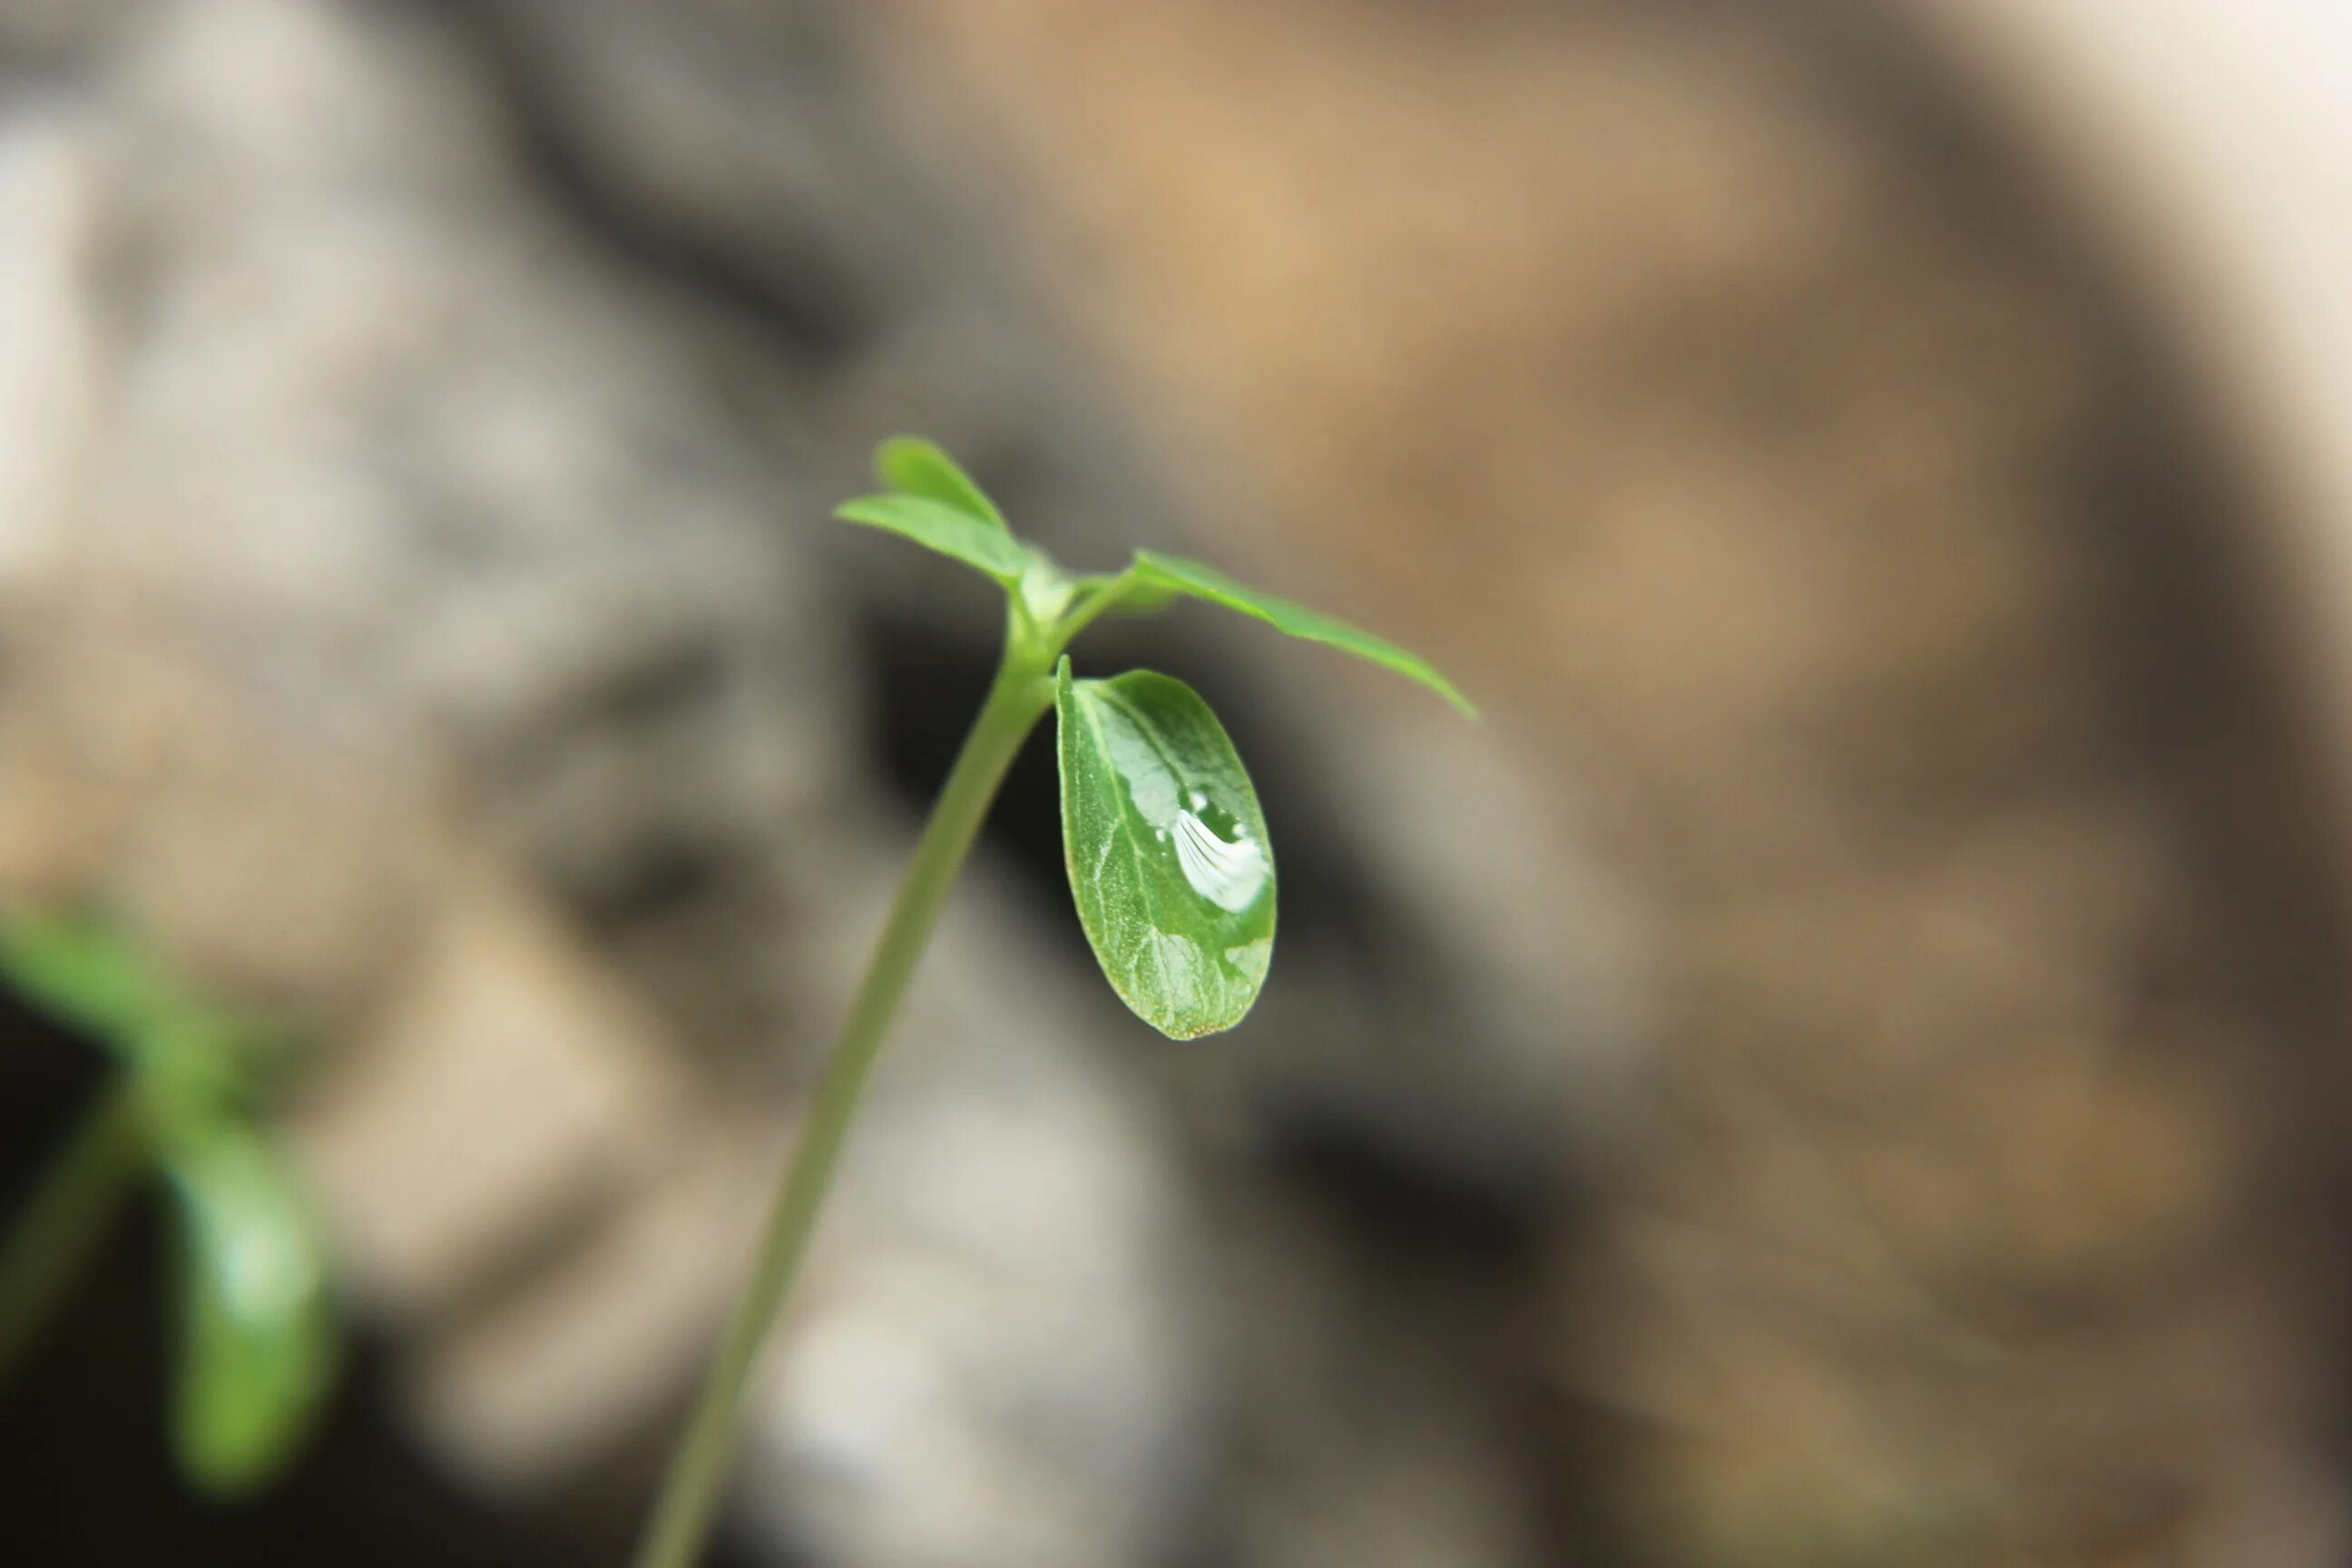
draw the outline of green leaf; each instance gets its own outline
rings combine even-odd
[[[0,918],[0,975],[11,990],[34,1007],[121,1048],[151,1020],[176,1005],[171,987],[147,951],[111,923],[86,915],[63,915],[26,911]]]
[[[1028,568],[1045,559],[1040,552],[1013,537],[1000,524],[927,496],[888,493],[855,499],[836,508],[834,515],[842,520],[887,531],[962,562],[1010,589]]]
[[[997,530],[1009,531],[1009,525],[992,500],[938,445],[921,437],[900,436],[887,438],[877,447],[874,458],[875,474],[887,489],[941,503],[992,524]]]
[[[181,984],[149,945],[118,924],[89,914],[67,915],[24,911],[0,918],[0,980],[26,1002],[78,1029],[142,1072],[147,1100],[159,1115],[209,1118],[236,1097],[253,1069],[291,1046],[289,1032],[276,1023],[215,1005]]]
[[[1155,615],[1166,610],[1181,595],[1177,590],[1161,582],[1144,583],[1132,582],[1120,593],[1118,600],[1108,610],[1109,614],[1124,616],[1137,616]]]
[[[1066,866],[1081,923],[1108,979],[1130,1009],[1163,1033],[1181,1040],[1231,1027],[1247,1013],[1264,984],[1271,955],[1276,919],[1276,879],[1266,829],[1254,789],[1225,732],[1205,703],[1184,683],[1150,671],[1135,671],[1108,680],[1074,680],[1066,657],[1056,672],[1057,750]]]
[[[242,1122],[218,1122],[166,1152],[165,1164],[179,1203],[184,1262],[182,1343],[173,1424],[175,1454],[190,1482],[216,1496],[242,1496],[268,1483],[291,1460],[315,1421],[333,1377],[338,1346],[327,1300],[325,1267],[312,1218],[291,1171],[269,1144]]]
[[[1148,586],[1179,593],[1262,619],[1292,636],[1332,646],[1413,680],[1436,692],[1467,716],[1476,718],[1478,710],[1456,687],[1423,658],[1398,645],[1314,610],[1245,585],[1204,564],[1149,551],[1138,551],[1133,569],[1139,581]]]

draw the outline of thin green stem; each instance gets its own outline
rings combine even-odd
[[[0,1246],[0,1386],[5,1384],[106,1233],[107,1223],[133,1185],[142,1166],[146,1140],[136,1082],[126,1073],[104,1089],[79,1122]]]
[[[1049,655],[1056,655],[1093,621],[1120,603],[1135,583],[1135,568],[1130,567],[1104,581],[1063,616],[1054,629]]]
[[[761,1348],[803,1261],[866,1084],[941,907],[1011,763],[1029,731],[1053,701],[1053,686],[1038,655],[1036,636],[1016,620],[1008,637],[1005,660],[941,790],[824,1072],[766,1221],[759,1253],[673,1459],[635,1562],[637,1568],[689,1568],[700,1552],[732,1460],[741,1407]]]

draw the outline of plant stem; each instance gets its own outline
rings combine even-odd
[[[1065,647],[1081,631],[1106,612],[1118,605],[1135,582],[1136,571],[1132,566],[1104,581],[1061,617],[1055,632],[1056,647]]]
[[[6,1381],[106,1232],[107,1222],[132,1185],[142,1165],[144,1130],[136,1082],[124,1073],[100,1091],[69,1135],[0,1247],[0,1385]]]
[[[689,1568],[699,1554],[731,1464],[740,1411],[761,1345],[803,1258],[865,1086],[938,915],[1008,767],[1032,727],[1053,702],[1053,689],[1030,637],[1010,633],[1004,661],[949,774],[887,921],[769,1212],[758,1256],[674,1457],[635,1559],[636,1568]]]

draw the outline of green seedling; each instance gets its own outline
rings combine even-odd
[[[1100,616],[1155,612],[1188,597],[1258,618],[1292,636],[1329,645],[1415,680],[1474,717],[1468,700],[1425,660],[1395,644],[1182,559],[1140,551],[1117,574],[1073,574],[1010,531],[1000,510],[943,451],[927,441],[899,437],[879,446],[874,466],[885,490],[841,505],[838,518],[897,534],[969,566],[997,584],[1007,603],[1001,664],[917,846],[772,1205],[753,1267],[675,1455],[635,1561],[639,1568],[688,1568],[698,1556],[728,1471],[742,1402],[760,1348],[803,1259],[862,1091],[941,906],[1016,752],[1048,710],[1055,713],[1066,863],[1081,926],[1112,988],[1141,1019],[1181,1040],[1232,1027],[1249,1011],[1266,978],[1276,931],[1276,861],[1255,793],[1233,745],[1207,704],[1180,680],[1145,670],[1103,679],[1076,678],[1065,649]]]
[[[197,1489],[224,1500],[250,1494],[281,1473],[310,1430],[332,1381],[339,1342],[329,1305],[320,1232],[289,1164],[257,1124],[257,1092],[287,1051],[281,1030],[220,1007],[177,983],[148,950],[111,924],[89,918],[18,913],[0,919],[0,978],[26,1002],[110,1049],[118,1069],[0,1246],[0,1377],[16,1363],[105,1231],[108,1218],[143,1175],[161,1175],[174,1202],[180,1330],[170,1433],[181,1471]]]

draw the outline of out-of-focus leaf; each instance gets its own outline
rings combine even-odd
[[[286,1030],[275,1024],[214,1005],[178,983],[148,945],[121,925],[90,915],[16,912],[0,919],[0,981],[34,1006],[82,1032],[141,1071],[150,1108],[169,1121],[184,1110],[208,1117],[248,1086],[252,1068],[290,1043]]]
[[[20,910],[0,918],[0,980],[33,1006],[123,1051],[148,1022],[175,1006],[175,994],[148,952],[115,925],[91,916]]]
[[[292,1172],[262,1136],[239,1122],[220,1122],[167,1150],[164,1162],[179,1206],[184,1260],[181,1350],[172,1426],[176,1458],[191,1483],[215,1496],[245,1495],[274,1479],[299,1449],[331,1386],[337,1360],[337,1341],[327,1295],[324,1259],[316,1226]]]
[[[1263,984],[1271,957],[1276,919],[1275,873],[1266,829],[1254,789],[1223,729],[1202,700],[1181,681],[1150,671],[1135,671],[1107,680],[1074,680],[1066,658],[1056,674],[1057,745],[1066,868],[1083,928],[1111,986],[1139,1016],[1172,1037],[1188,1038],[1231,1027],[1247,1013]]]

